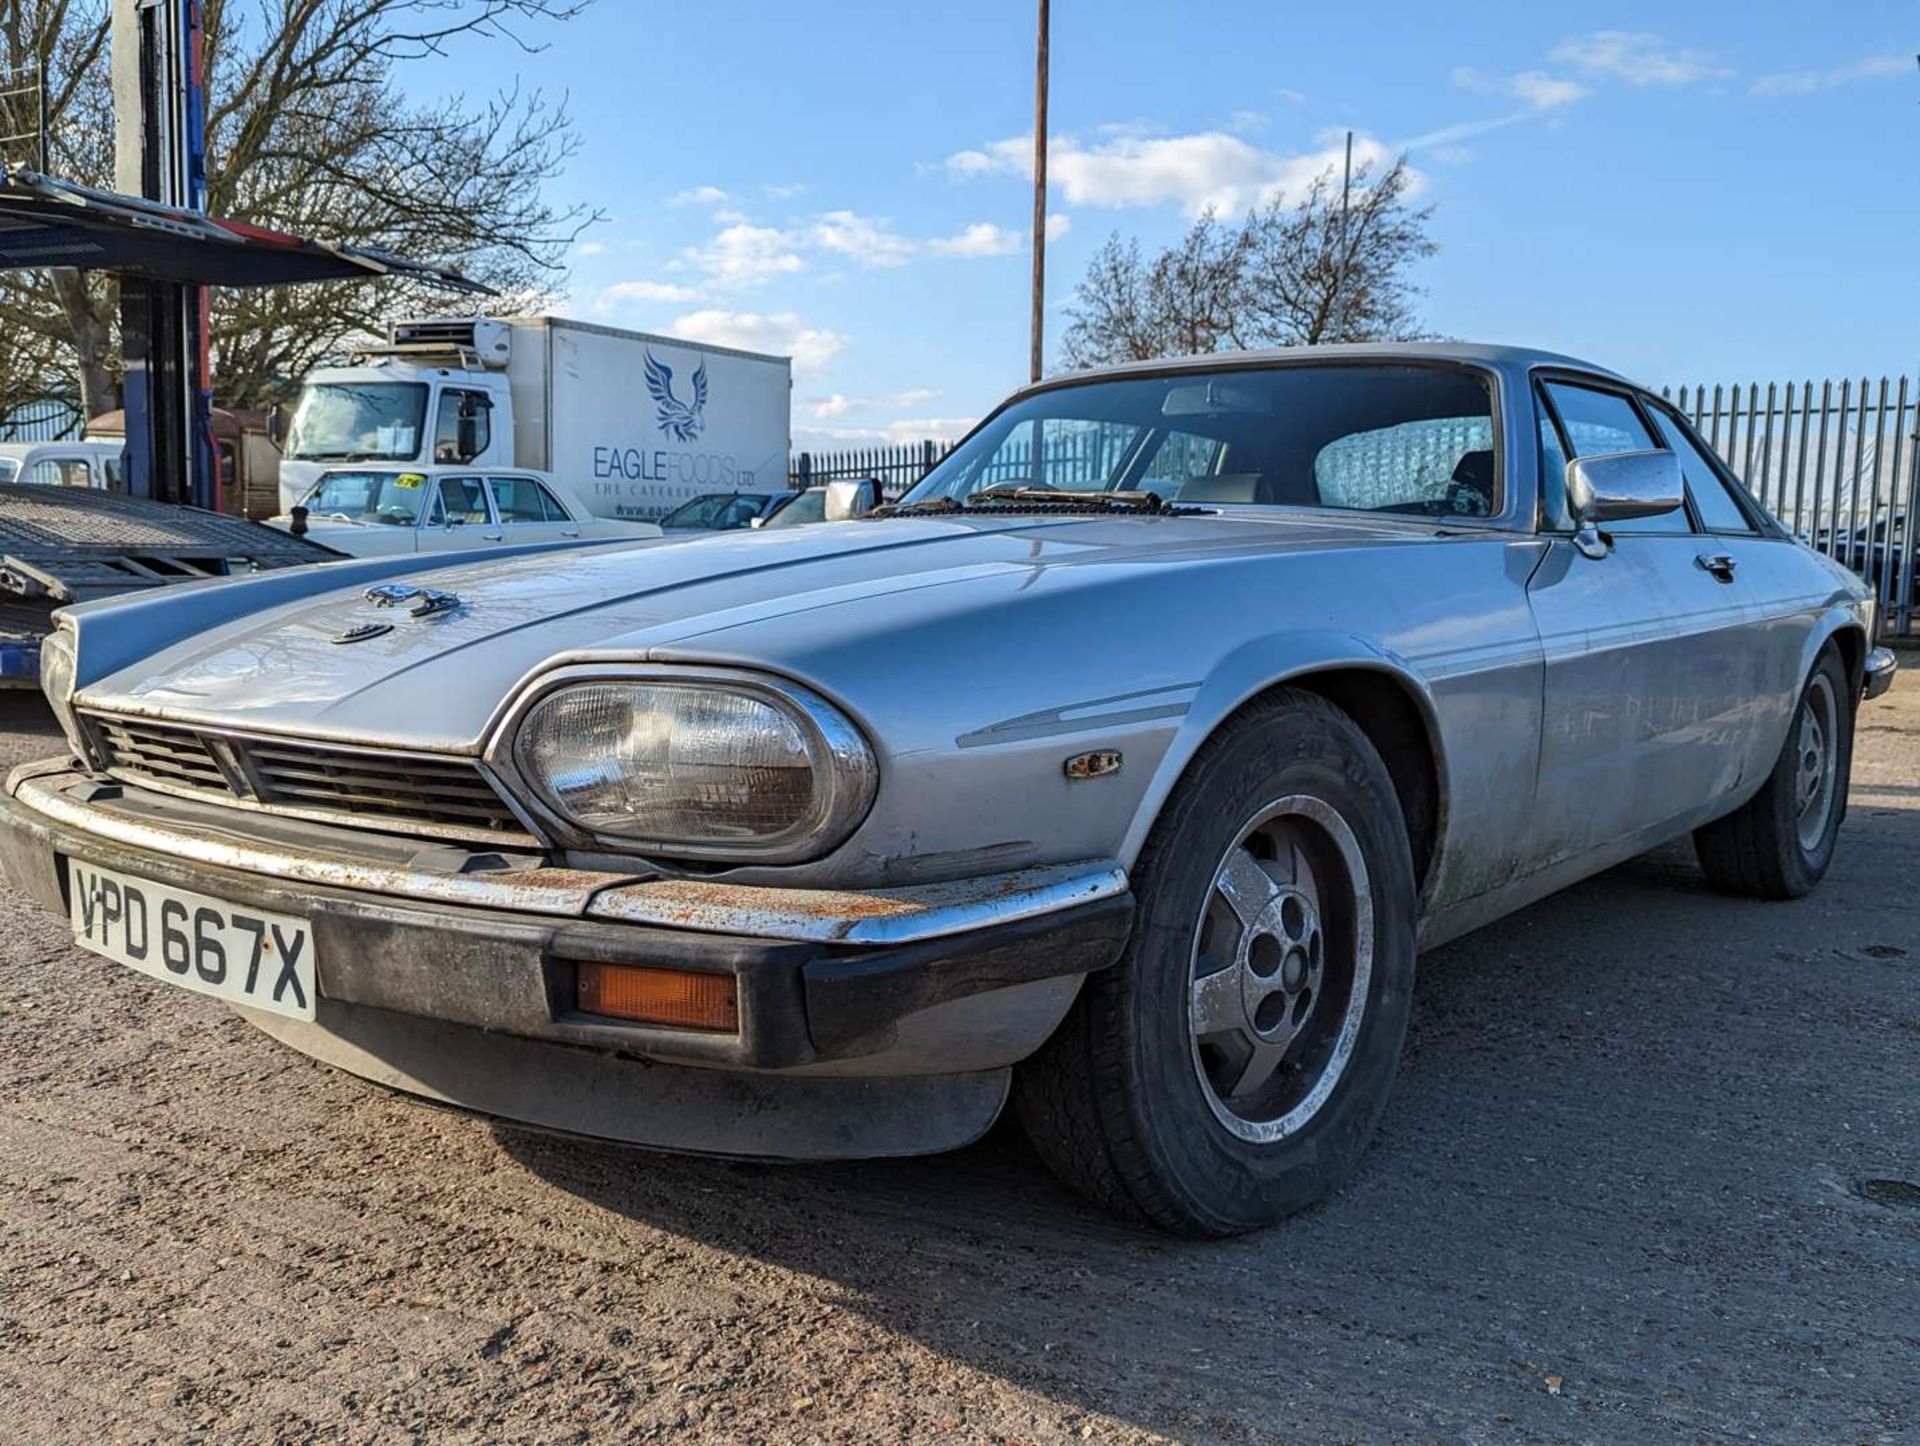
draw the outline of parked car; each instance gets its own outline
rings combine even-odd
[[[845,480],[813,486],[790,495],[769,514],[752,520],[750,526],[760,529],[778,529],[836,520],[852,520],[866,516],[882,504],[882,488],[877,478]],[[837,506],[830,506],[830,500],[836,496],[840,499]]]
[[[732,492],[703,494],[695,497],[661,518],[659,526],[667,535],[687,535],[748,529],[768,517],[797,494],[783,490],[770,492]]]
[[[1011,1101],[1042,1157],[1070,1183],[1121,1214],[1175,1231],[1219,1235],[1263,1225],[1322,1198],[1352,1171],[1386,1103],[1409,1017],[1416,954],[1688,830],[1714,886],[1761,899],[1802,895],[1828,870],[1845,806],[1856,706],[1892,679],[1860,581],[1782,532],[1661,398],[1580,361],[1508,348],[1427,344],[1303,349],[1150,363],[1053,379],[1015,394],[896,506],[856,524],[528,558],[362,561],[66,610],[44,670],[72,754],[15,772],[0,818],[0,857],[13,884],[68,918],[81,947],[226,1002],[291,1046],[387,1085],[524,1122],[673,1149],[806,1159],[944,1151],[979,1137]]]
[[[73,440],[54,442],[0,442],[0,484],[46,485],[115,490],[122,490],[122,446],[92,441]]]
[[[270,525],[301,533],[351,556],[365,557],[418,552],[466,550],[491,544],[511,545],[539,541],[629,539],[660,536],[660,528],[650,523],[608,520],[593,516],[567,487],[552,475],[530,471],[478,472],[462,468],[419,470],[356,467],[326,471],[292,514],[270,518]]]

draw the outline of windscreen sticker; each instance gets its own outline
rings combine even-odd
[[[401,473],[394,478],[394,485],[399,488],[408,489],[416,489],[422,486],[426,480],[425,474],[416,473]]]

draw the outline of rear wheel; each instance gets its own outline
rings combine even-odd
[[[1726,893],[1777,900],[1801,897],[1820,881],[1830,864],[1849,786],[1854,720],[1853,700],[1846,669],[1836,649],[1830,646],[1822,653],[1804,686],[1780,754],[1764,786],[1743,808],[1695,832],[1696,853],[1711,884]]]
[[[1121,1213],[1181,1233],[1222,1235],[1262,1226],[1317,1202],[1353,1170],[1384,1108],[1406,1030],[1414,966],[1414,887],[1406,829],[1386,768],[1364,734],[1346,714],[1316,695],[1288,690],[1264,700],[1229,722],[1201,753],[1169,800],[1133,874],[1139,909],[1130,946],[1116,968],[1091,978],[1059,1032],[1016,1076],[1015,1106],[1038,1151],[1067,1183]]]

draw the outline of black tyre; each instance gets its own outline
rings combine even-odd
[[[1323,1199],[1351,1174],[1385,1107],[1408,1024],[1415,965],[1415,890],[1406,825],[1384,763],[1352,718],[1317,695],[1285,689],[1247,708],[1208,742],[1168,801],[1133,872],[1138,911],[1129,947],[1116,967],[1090,978],[1061,1029],[1015,1076],[1015,1108],[1038,1152],[1066,1183],[1122,1215],[1182,1234],[1227,1235],[1267,1225]]]
[[[1710,882],[1720,891],[1743,896],[1779,900],[1802,897],[1820,881],[1831,863],[1838,829],[1844,817],[1850,774],[1855,716],[1854,698],[1846,668],[1835,647],[1824,649],[1803,687],[1778,760],[1761,790],[1737,811],[1694,832],[1695,851]]]

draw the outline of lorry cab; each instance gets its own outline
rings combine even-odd
[[[366,557],[421,552],[470,550],[495,545],[659,537],[660,528],[646,523],[612,521],[594,517],[559,479],[530,469],[457,467],[426,469],[352,467],[328,469],[289,513],[269,519],[271,524],[352,556]]]
[[[282,508],[290,508],[309,492],[324,472],[345,464],[388,464],[416,469],[447,465],[512,467],[512,414],[505,376],[451,367],[421,367],[382,357],[362,366],[324,369],[308,377],[289,425],[281,467],[280,488]]]

